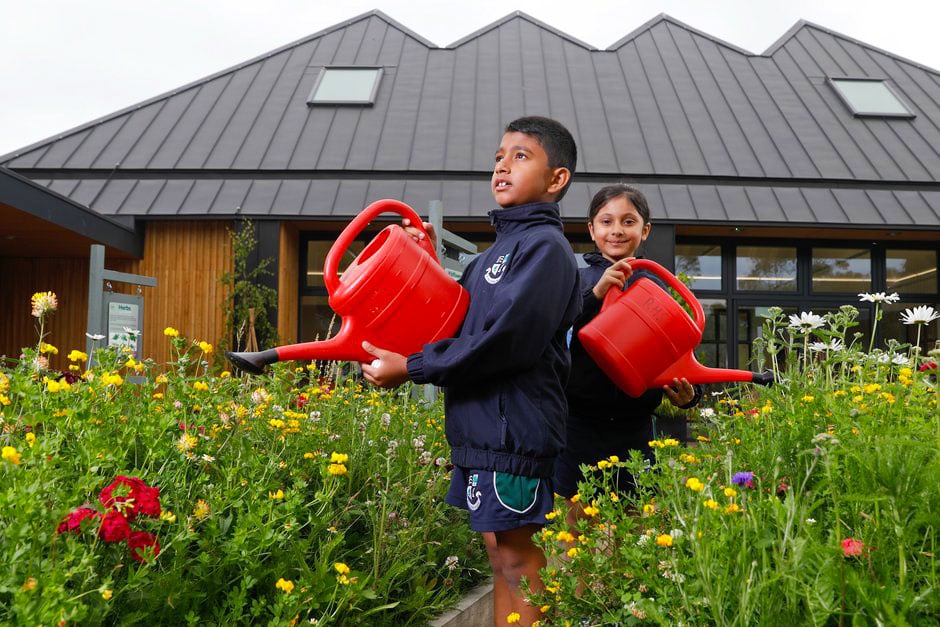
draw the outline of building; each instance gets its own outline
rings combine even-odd
[[[878,333],[905,338],[896,310],[916,304],[939,305],[938,252],[940,248],[940,72],[814,24],[799,21],[763,54],[753,54],[661,14],[602,51],[518,11],[442,49],[374,10],[193,83],[0,157],[0,312],[13,323],[0,330],[0,355],[35,341],[28,297],[36,290],[55,289],[66,310],[56,320],[56,343],[67,348],[83,346],[89,243],[105,244],[109,268],[158,278],[158,287],[146,289],[145,343],[156,360],[168,358],[161,329],[170,324],[191,338],[217,341],[224,327],[219,276],[231,267],[230,230],[249,217],[259,232],[258,256],[275,260],[278,307],[274,315],[283,343],[322,337],[331,320],[321,273],[325,253],[340,229],[369,202],[385,197],[403,200],[425,214],[430,201],[442,200],[447,228],[484,246],[491,237],[486,212],[493,207],[489,186],[493,152],[505,122],[524,114],[549,114],[573,129],[581,153],[574,183],[561,208],[575,249],[589,249],[584,216],[591,195],[604,184],[630,181],[651,197],[654,227],[644,254],[691,276],[693,288],[709,312],[700,358],[709,364],[745,367],[766,306],[820,313],[850,302],[862,308],[863,330],[871,327],[871,305],[858,302],[858,292],[899,292],[903,302],[890,307]],[[936,340],[936,322],[925,339]]]

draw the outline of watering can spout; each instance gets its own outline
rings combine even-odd
[[[233,366],[242,371],[252,374],[259,374],[263,373],[265,366],[278,360],[277,351],[273,349],[256,352],[226,352],[225,356]]]
[[[746,382],[769,386],[774,382],[774,375],[769,371],[761,373],[740,370],[717,368],[711,368],[704,366],[697,361],[692,352],[685,354],[665,371],[656,377],[653,383],[653,387],[660,387],[664,385],[671,385],[674,379],[686,378],[690,383],[706,384],[711,383]]]

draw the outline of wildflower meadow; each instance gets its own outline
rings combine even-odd
[[[100,348],[91,356],[71,348],[68,372],[50,372],[47,357],[61,349],[54,346],[56,295],[44,291],[33,296],[32,309],[38,333],[37,343],[0,365],[0,564],[0,624],[32,625],[165,624],[321,624],[424,624],[450,606],[483,577],[484,548],[453,509],[441,504],[450,481],[441,405],[426,402],[412,387],[389,393],[365,389],[353,379],[328,376],[313,365],[277,364],[268,375],[243,379],[210,366],[215,348],[167,326],[163,336],[173,346],[174,361],[159,365],[113,348]]]
[[[652,441],[656,459],[651,469],[639,458],[599,460],[577,495],[590,519],[580,522],[576,534],[567,528],[561,500],[539,540],[551,558],[543,576],[547,588],[533,597],[543,613],[543,624],[602,625],[936,625],[940,614],[940,574],[936,563],[940,540],[940,410],[937,403],[937,364],[940,351],[927,353],[889,339],[884,348],[858,345],[857,308],[848,305],[824,317],[807,312],[787,317],[772,307],[755,350],[775,374],[778,383],[769,389],[741,386],[715,391],[692,425],[694,441],[687,445],[669,437]],[[612,491],[612,472],[623,465],[639,477],[637,495],[626,499]],[[939,316],[931,307],[917,307],[902,314],[904,323],[926,326]],[[859,295],[879,305],[897,295]]]

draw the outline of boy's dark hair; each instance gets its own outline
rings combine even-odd
[[[643,220],[644,225],[650,223],[650,211],[647,199],[643,193],[638,189],[623,183],[619,183],[603,187],[597,192],[592,199],[589,208],[589,222],[592,222],[601,208],[613,199],[622,196],[628,199],[635,207]]]
[[[574,175],[577,160],[577,150],[575,142],[571,134],[565,126],[555,120],[539,116],[527,116],[516,119],[506,126],[504,133],[517,132],[525,134],[537,139],[547,155],[550,168],[565,167]],[[563,198],[571,184],[571,178],[565,187],[559,191],[555,198],[556,203]]]

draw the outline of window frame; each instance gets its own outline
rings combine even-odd
[[[384,67],[380,66],[338,65],[328,65],[321,68],[316,80],[307,98],[306,104],[311,107],[316,106],[361,106],[366,107],[374,105],[381,81],[384,75]],[[318,90],[330,70],[352,70],[361,71],[370,70],[376,72],[372,88],[368,100],[352,99],[341,99],[319,100],[315,98]]]
[[[911,107],[891,85],[887,78],[856,77],[850,76],[830,76],[825,79],[832,89],[843,103],[856,118],[881,118],[912,119],[916,116]],[[839,81],[848,82],[857,82],[880,83],[907,113],[893,112],[885,112],[862,110],[856,107],[849,97],[841,90],[838,84]]]

